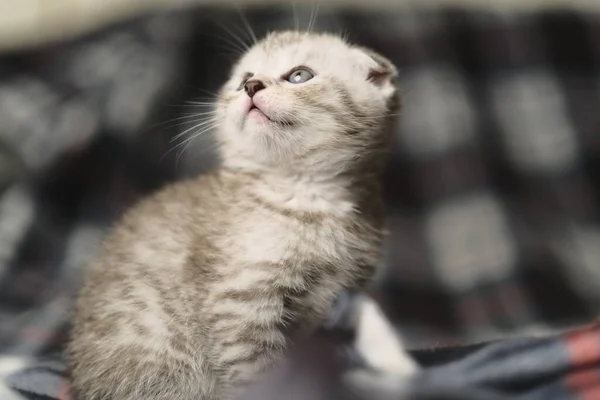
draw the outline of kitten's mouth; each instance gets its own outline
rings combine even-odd
[[[254,104],[253,103],[248,111],[248,115],[253,114],[251,113],[256,113],[258,114],[269,121],[273,122],[277,122],[273,120],[265,113],[265,112]]]
[[[249,116],[255,113],[260,117],[258,118],[263,118],[271,122],[275,122],[264,112],[254,104],[253,103],[248,111],[248,116]]]
[[[287,126],[291,126],[292,124],[291,122],[287,121],[280,120],[276,120],[271,118],[261,109],[254,104],[253,103],[248,111],[248,115],[251,115],[252,113],[256,113],[260,115],[260,117],[264,118],[270,122],[280,125]]]

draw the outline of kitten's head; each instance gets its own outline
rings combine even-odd
[[[216,110],[217,116],[222,122],[216,136],[221,145],[221,152],[225,162],[260,168],[280,168],[293,172],[322,173],[335,173],[359,166],[362,161],[381,156],[381,151],[387,147],[390,135],[391,115],[397,105],[395,81],[396,71],[391,62],[369,50],[346,43],[341,37],[328,34],[310,34],[289,31],[272,33],[252,47],[235,66],[229,80],[220,92]]]

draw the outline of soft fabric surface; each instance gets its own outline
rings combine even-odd
[[[584,324],[594,319],[600,306],[600,238],[598,191],[600,184],[600,72],[600,19],[593,15],[572,13],[500,14],[444,10],[359,15],[351,14],[323,15],[316,22],[321,29],[349,32],[351,39],[381,51],[399,66],[404,97],[404,109],[393,155],[385,179],[391,226],[385,274],[376,294],[413,349],[419,349],[487,341],[509,335],[515,338],[482,350],[443,370],[429,368],[418,381],[422,388],[455,385],[460,390],[531,395],[539,392],[543,399],[578,398],[573,394],[598,391],[598,330],[590,329],[567,357],[570,339],[519,339],[514,337]],[[183,151],[168,139],[193,125],[187,120],[172,120],[194,111],[183,103],[217,89],[231,64],[231,38],[220,26],[242,25],[237,14],[203,10],[191,13],[150,17],[98,32],[88,38],[0,58],[0,377],[37,365],[39,359],[59,352],[64,341],[73,289],[106,228],[133,202],[170,181],[205,168],[210,162],[209,141],[197,140]],[[282,12],[260,10],[248,16],[259,35],[269,29],[294,27],[293,15],[287,6]],[[27,380],[46,393],[61,385],[45,374]],[[505,368],[498,355],[525,361]],[[0,386],[0,398],[9,400],[7,389]]]
[[[592,400],[600,398],[600,323],[555,337],[512,339],[469,347],[432,349],[413,352],[413,356],[423,365],[423,371],[409,379],[385,376],[375,371],[368,370],[360,363],[350,363],[348,357],[341,357],[332,350],[341,348],[349,342],[341,335],[328,332],[290,352],[290,356],[262,380],[249,389],[239,400],[277,400],[283,398],[291,400],[365,400],[369,399],[392,400],[498,400],[509,399],[532,400]],[[9,376],[7,380],[9,386],[27,399],[38,400],[48,399],[63,400],[70,399],[68,377],[59,355],[39,361],[31,367]],[[348,378],[354,384],[346,384]]]

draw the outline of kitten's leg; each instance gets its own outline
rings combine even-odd
[[[151,351],[144,351],[139,344],[130,347],[114,345],[119,338],[115,337],[112,341],[99,344],[91,342],[76,344],[76,354],[70,356],[71,391],[74,399],[91,400],[117,399],[122,400],[185,400],[214,399],[213,394],[215,379],[210,370],[194,363],[188,362],[165,351],[161,354]]]
[[[383,372],[395,374],[410,375],[418,370],[417,364],[412,359],[406,352],[399,336],[378,305],[372,298],[361,294],[357,299],[357,318],[355,346],[357,350],[371,367]]]
[[[352,304],[354,315],[353,324],[356,335],[354,343],[355,350],[359,353],[371,369],[361,369],[348,372],[345,377],[346,382],[352,387],[365,394],[386,393],[392,398],[397,398],[408,391],[407,378],[416,373],[419,368],[412,358],[406,352],[400,338],[375,301],[370,297],[363,295],[358,295]]]
[[[286,343],[286,338],[282,332],[281,319],[283,305],[276,301],[269,301],[268,296],[261,301],[251,300],[244,301],[233,297],[219,299],[219,303],[214,306],[211,331],[211,338],[209,346],[213,362],[219,372],[223,390],[227,393],[225,397],[229,398],[242,390],[273,364],[276,359],[283,353]]]

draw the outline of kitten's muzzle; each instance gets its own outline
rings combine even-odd
[[[265,85],[264,84],[261,80],[255,79],[249,79],[244,85],[245,90],[248,95],[248,96],[252,98],[258,91],[265,89]]]
[[[255,79],[252,81],[258,82],[259,86],[253,88],[250,81],[246,82],[246,91],[249,97],[245,98],[246,102],[244,111],[247,116],[254,111],[260,112],[260,114],[270,122],[288,127],[294,125],[293,121],[286,120],[279,118],[273,118],[268,106],[265,101],[264,96],[253,97],[257,92],[266,88],[260,80]]]

